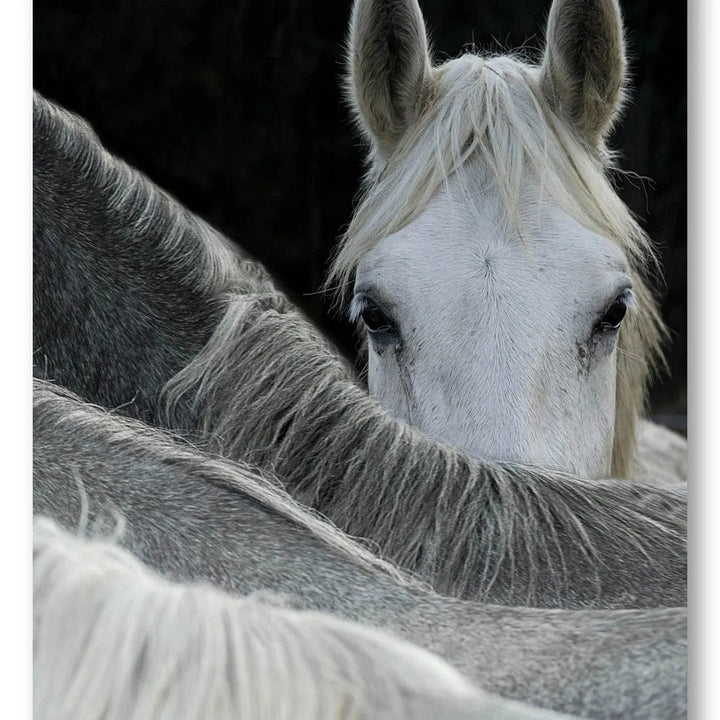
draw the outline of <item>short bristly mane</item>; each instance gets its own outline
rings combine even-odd
[[[130,166],[110,154],[85,122],[35,93],[33,139],[33,323],[34,374],[66,386],[93,402],[155,424],[157,395],[162,384],[180,370],[207,341],[224,308],[225,293],[249,291],[275,293],[267,273],[227,239]]]
[[[124,445],[129,435],[134,439],[136,450],[145,449],[171,457],[176,467],[192,467],[207,481],[252,498],[268,511],[283,516],[364,567],[389,576],[398,584],[405,587],[426,587],[419,580],[373,554],[366,548],[352,541],[324,518],[319,518],[311,508],[303,507],[288,494],[281,482],[267,471],[262,472],[241,462],[232,462],[225,458],[218,458],[206,453],[199,457],[192,447],[179,434],[158,428],[145,426],[132,419],[123,417],[98,406],[85,403],[71,391],[46,381],[34,379],[33,414],[36,431],[40,428],[52,428],[54,432],[68,426],[104,434],[108,448]]]
[[[583,226],[616,242],[624,250],[631,268],[631,276],[638,311],[630,313],[620,335],[616,395],[616,414],[612,469],[613,477],[627,477],[633,470],[637,418],[644,412],[647,386],[655,368],[663,361],[660,345],[665,332],[654,298],[645,281],[650,273],[657,272],[657,263],[648,237],[615,192],[608,176],[615,168],[612,154],[603,146],[591,149],[571,126],[553,112],[539,86],[539,68],[510,55],[491,57],[468,54],[433,69],[425,104],[416,123],[403,136],[385,166],[370,168],[363,194],[332,263],[326,286],[346,292],[359,261],[383,238],[397,232],[418,216],[451,176],[459,182],[472,208],[473,199],[467,183],[468,161],[479,159],[501,194],[507,221],[524,241],[520,191],[523,178],[530,174],[547,194]]]

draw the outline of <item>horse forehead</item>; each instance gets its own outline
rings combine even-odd
[[[358,269],[358,278],[378,278],[386,286],[410,289],[416,284],[426,290],[448,284],[458,291],[464,283],[501,286],[504,294],[514,295],[535,286],[535,294],[550,295],[559,286],[566,291],[571,288],[583,293],[604,293],[612,289],[620,277],[629,275],[627,259],[622,249],[615,243],[587,229],[567,214],[552,208],[535,208],[529,203],[523,218],[527,232],[522,237],[489,209],[463,210],[457,203],[443,201],[433,203],[425,212],[401,230],[382,240],[363,258]]]

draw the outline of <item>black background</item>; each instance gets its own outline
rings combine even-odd
[[[340,97],[344,43],[350,0],[313,1],[123,0],[117,3],[96,0],[67,4],[38,0],[34,4],[34,85],[44,95],[87,119],[110,150],[137,168],[264,263],[296,301],[351,355],[353,348],[352,330],[345,321],[328,315],[329,301],[317,294],[331,250],[349,218],[362,171],[361,147]],[[686,402],[686,4],[621,0],[630,48],[632,100],[613,140],[623,167],[651,180],[618,179],[619,191],[661,249],[666,283],[659,289],[665,319],[673,332],[668,354],[673,375],[658,382],[652,394],[652,410],[683,430]],[[500,51],[521,45],[539,49],[550,0],[425,0],[422,5],[438,60],[454,56],[466,48]]]

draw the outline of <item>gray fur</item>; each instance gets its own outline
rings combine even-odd
[[[45,517],[35,520],[33,537],[34,717],[38,720],[216,720],[436,720],[439,716],[451,720],[562,720],[559,715],[480,693],[442,660],[391,635],[321,613],[286,610],[278,598],[234,597],[201,583],[178,584],[162,579],[109,539],[86,539],[69,535]]]
[[[122,163],[110,157],[79,120],[35,96],[35,274],[34,335],[37,375],[70,387],[84,399],[183,434],[198,445],[277,473],[291,495],[322,512],[347,533],[368,539],[388,558],[425,578],[441,592],[488,602],[560,607],[622,607],[682,605],[686,602],[686,493],[609,481],[592,482],[531,468],[479,462],[426,438],[389,416],[356,384],[346,363],[273,285],[263,268],[228,251],[226,241]],[[156,285],[158,272],[168,285]],[[159,398],[164,385],[167,407]]]
[[[312,326],[293,310],[256,295],[235,297],[206,348],[167,385],[168,427],[182,428],[183,417],[172,415],[172,408],[188,409],[198,424],[185,429],[197,443],[227,457],[244,460],[278,474],[292,496],[321,512],[349,534],[374,541],[386,557],[424,577],[440,592],[489,602],[554,607],[631,607],[686,604],[686,491],[609,480],[591,481],[517,465],[474,461],[391,418],[351,380],[349,370]]]
[[[33,319],[34,374],[73,388],[81,396],[110,408],[124,406],[127,413],[151,423],[156,421],[155,399],[161,386],[205,344],[222,312],[222,292],[241,277],[236,268],[243,263],[223,237],[154,186],[138,172],[108,154],[85,122],[35,94],[33,140]]]
[[[429,81],[431,66],[428,44],[423,17],[415,0],[369,0],[353,4],[348,45],[348,76],[347,93],[358,122],[379,156],[387,160],[398,140],[420,115],[430,87]]]
[[[328,612],[388,630],[443,657],[484,690],[556,710],[597,718],[684,718],[686,711],[686,610],[568,611],[494,607],[444,598],[408,580],[402,581],[379,565],[368,564],[365,550],[331,540],[332,530],[318,531],[319,519],[303,514],[294,502],[278,490],[271,501],[268,482],[238,465],[202,454],[162,432],[81,403],[64,390],[38,382],[35,402],[34,513],[52,517],[68,529],[77,529],[80,518],[89,534],[107,534],[122,515],[128,525],[121,544],[174,582],[209,581],[229,591],[245,595],[259,590],[282,594],[291,608]]]

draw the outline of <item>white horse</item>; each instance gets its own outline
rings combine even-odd
[[[472,459],[390,417],[355,381],[348,365],[276,287],[263,268],[232,253],[228,241],[123,162],[109,155],[85,123],[36,95],[34,114],[34,285],[33,327],[37,375],[69,388],[90,402],[178,432],[212,453],[247,462],[277,475],[295,499],[320,511],[348,533],[374,541],[385,556],[422,575],[440,591],[487,602],[552,607],[645,607],[686,605],[686,493],[613,481],[587,481],[562,473]],[[57,446],[41,451],[36,442],[36,458],[57,456]],[[57,443],[57,428],[48,430]]]
[[[546,574],[557,575],[557,569],[532,547],[547,543],[544,518],[554,522],[554,541],[572,548],[563,558],[573,576],[560,593],[582,611],[563,611],[462,602],[439,595],[358,544],[289,497],[274,479],[241,465],[204,453],[162,430],[85,403],[62,388],[36,380],[34,406],[33,508],[36,516],[48,516],[69,530],[107,536],[123,517],[126,530],[117,541],[142,562],[177,583],[209,582],[239,597],[259,592],[278,594],[295,610],[333,615],[386,630],[445,659],[483,690],[557,711],[599,718],[682,720],[686,714],[686,609],[587,610],[628,588],[626,567],[641,569],[648,589],[663,588],[667,599],[683,601],[684,576],[662,536],[662,523],[646,526],[636,512],[620,511],[626,522],[621,527],[612,521],[617,505],[585,501],[581,515],[571,518],[576,533],[551,508],[567,506],[557,495],[544,498],[541,518],[527,500],[544,494],[531,484],[528,498],[510,512],[521,519],[528,509],[534,533],[517,548],[508,547],[512,569],[534,562],[536,585],[547,585]],[[148,682],[162,682],[147,668],[158,655],[177,659],[181,677],[195,676],[199,695],[207,694],[206,654],[195,650],[208,644],[223,676],[223,648],[212,641],[219,626],[230,647],[239,646],[257,623],[242,621],[243,606],[222,610],[214,596],[179,588],[154,591],[156,585],[124,576],[104,584],[90,559],[80,555],[77,562],[98,584],[72,581],[75,572],[66,565],[44,574],[37,558],[35,564],[36,608],[52,638],[45,676],[67,697],[74,690],[63,676],[96,688],[125,686],[130,697],[137,678],[129,658],[144,659]],[[277,642],[285,635],[288,663],[300,652],[299,666],[317,667],[318,683],[328,678],[313,655],[326,656],[320,627],[317,639],[294,642],[292,629],[279,620]],[[611,519],[620,562],[603,548],[592,549],[593,533],[584,533],[583,518],[593,514]],[[597,584],[574,569],[577,565],[595,574],[578,556],[589,551],[593,558],[609,558],[599,569]],[[634,524],[648,528],[650,553],[626,546]],[[367,644],[371,665],[392,681],[393,675]],[[266,658],[261,651],[240,663],[261,672]],[[430,686],[406,664],[411,691]],[[464,492],[461,500],[475,514],[483,502]],[[44,640],[42,627],[35,636],[35,659],[39,664]],[[343,665],[364,664],[361,646]],[[508,573],[499,567],[492,578],[507,587]],[[150,642],[160,640],[164,652],[144,652]],[[404,673],[398,656],[390,653],[388,660]],[[444,552],[439,558],[452,568],[455,559]],[[646,601],[635,592],[624,601]],[[373,677],[360,673],[356,687]],[[514,597],[523,597],[511,577]],[[60,652],[66,667],[53,662]],[[49,590],[42,584],[42,576],[50,577]],[[495,544],[495,558],[505,549]],[[588,592],[588,580],[599,592]],[[461,544],[463,558],[472,557]],[[271,637],[263,645],[275,647]]]
[[[369,389],[391,412],[430,435],[479,457],[527,462],[591,477],[625,477],[639,473],[634,459],[638,421],[643,412],[648,381],[662,357],[659,345],[665,332],[647,280],[656,263],[648,238],[614,191],[607,174],[615,165],[605,142],[624,100],[627,66],[618,0],[554,0],[550,13],[544,55],[537,66],[516,55],[489,57],[470,53],[435,67],[432,63],[423,18],[416,0],[355,0],[350,28],[348,92],[356,119],[370,147],[366,189],[332,265],[328,283],[345,287],[355,275],[350,318],[362,320],[367,332]],[[672,438],[679,449],[670,453],[680,475],[684,473],[684,441],[645,424],[642,435],[649,458]],[[656,467],[667,471],[667,458]]]
[[[85,539],[68,534],[46,517],[34,522],[34,717],[40,720],[179,720],[224,719],[273,720],[378,719],[393,720],[446,717],[461,720],[549,720],[569,717],[480,692],[444,661],[429,652],[384,632],[316,612],[300,612],[279,607],[280,599],[230,596],[209,585],[172,583],[160,577],[109,539]]]

